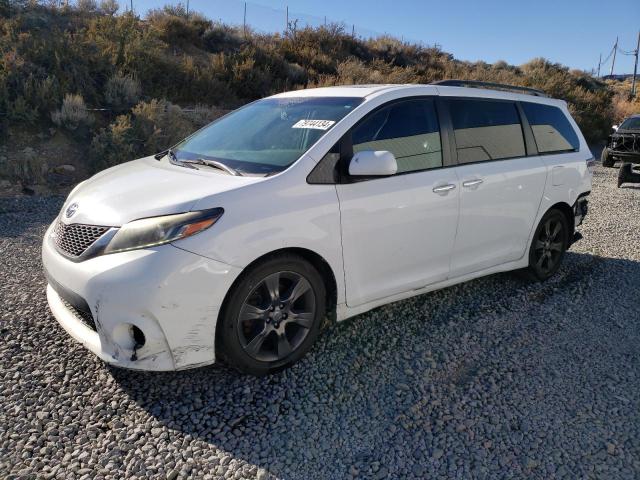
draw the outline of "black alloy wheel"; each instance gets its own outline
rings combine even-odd
[[[558,270],[569,242],[569,231],[566,218],[564,214],[558,210],[551,210],[545,214],[536,230],[530,250],[529,261],[529,270],[537,280],[546,280]]]
[[[306,337],[312,327],[316,309],[314,293],[308,280],[296,272],[285,271],[271,274],[258,284],[245,300],[240,310],[237,322],[238,334],[242,347],[247,354],[256,360],[266,362],[283,360],[299,347]]]
[[[232,290],[223,310],[221,332],[219,336],[217,349],[231,366],[244,373],[262,375],[276,371],[291,365],[304,356],[315,340],[326,312],[326,291],[322,276],[308,261],[294,254],[284,254],[266,260],[244,272]]]

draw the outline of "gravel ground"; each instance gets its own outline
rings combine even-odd
[[[41,236],[62,202],[59,198],[22,198],[0,201],[0,303],[2,307],[0,329],[0,478],[284,478],[288,479],[385,478],[629,478],[640,478],[640,191],[640,186],[615,189],[617,170],[597,167],[589,214],[582,230],[585,238],[571,249],[559,274],[545,284],[530,284],[511,274],[499,274],[378,309],[329,329],[306,358],[290,370],[262,379],[243,377],[220,365],[179,373],[147,374],[109,368],[69,338],[48,312],[39,256]]]

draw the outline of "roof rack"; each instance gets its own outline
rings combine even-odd
[[[470,80],[459,80],[454,79],[450,80],[443,80],[431,83],[431,85],[464,87],[483,88],[512,91],[520,93],[524,93],[536,96],[547,97],[547,95],[542,91],[537,89],[526,87],[489,82]]]

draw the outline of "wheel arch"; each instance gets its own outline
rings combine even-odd
[[[573,208],[565,202],[558,202],[548,208],[545,212],[541,218],[545,215],[552,210],[558,210],[565,216],[569,229],[568,242],[567,249],[571,244],[574,236],[575,230],[575,221]]]
[[[323,279],[326,289],[326,316],[329,323],[335,323],[336,319],[336,312],[338,289],[335,273],[329,263],[319,254],[307,248],[295,247],[288,247],[269,252],[260,256],[244,267],[242,271],[237,277],[232,284],[225,295],[218,316],[218,321],[216,322],[215,335],[216,353],[220,351],[221,329],[217,328],[224,313],[232,292],[237,285],[248,271],[257,265],[271,258],[286,254],[294,254],[308,261],[320,274]]]

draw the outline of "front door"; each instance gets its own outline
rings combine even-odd
[[[356,306],[448,279],[449,263],[457,227],[459,186],[454,168],[443,168],[443,155],[437,116],[433,99],[419,98],[394,102],[371,113],[355,126],[349,134],[354,152],[365,150],[385,150],[393,153],[398,163],[398,174],[389,177],[361,179],[353,178],[337,186],[340,208],[347,305]]]

